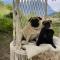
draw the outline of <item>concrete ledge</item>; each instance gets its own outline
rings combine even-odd
[[[22,49],[19,50],[16,48],[16,46],[13,45],[13,42],[10,43],[10,60],[60,60],[60,39],[56,37],[54,37],[54,42],[56,44],[57,48],[55,49],[51,47],[50,45],[48,45],[47,49],[45,49],[46,47],[44,45],[41,46],[41,48],[40,48],[40,53],[36,54],[32,56],[28,55],[28,53],[27,50],[22,50]],[[41,48],[43,48],[43,50],[41,50]],[[29,52],[33,50],[29,50]],[[30,53],[30,54],[33,54],[33,53]],[[42,46],[44,46],[44,48]],[[33,49],[35,49],[33,48]],[[32,46],[31,47],[32,47]],[[50,47],[49,46],[50,46]],[[32,49],[32,48],[31,48]],[[51,48],[52,48],[52,49]],[[44,51],[43,51],[44,50]],[[29,57],[28,56],[29,56]]]

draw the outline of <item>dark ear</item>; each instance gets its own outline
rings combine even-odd
[[[32,17],[27,21],[30,22],[32,21]]]
[[[48,20],[50,24],[51,22],[52,24],[52,20]]]
[[[42,24],[45,25],[46,21],[43,21]]]
[[[42,20],[42,18],[40,17],[36,17],[40,20]]]

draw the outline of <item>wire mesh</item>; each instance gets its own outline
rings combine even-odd
[[[23,12],[23,13],[25,16],[31,14],[32,12],[32,16],[34,12],[34,15],[39,16],[44,16],[44,8],[45,4],[43,0],[21,0],[19,6],[20,11]]]
[[[28,19],[31,17],[40,16],[44,16],[45,14],[45,0],[19,0],[19,2],[20,3],[16,4],[16,0],[13,1],[15,1],[14,4],[15,2],[14,10],[17,10],[17,4],[18,6],[19,11],[18,12],[20,16],[20,22],[22,27],[24,27],[27,23]]]

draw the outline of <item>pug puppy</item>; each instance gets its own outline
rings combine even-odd
[[[28,24],[24,27],[22,31],[23,31],[22,34],[23,32],[22,40],[26,40],[26,44],[27,43],[31,41],[35,38],[37,38],[41,29],[42,23],[42,18],[40,17],[32,17],[28,20]]]
[[[43,28],[41,30],[37,41],[36,44],[38,46],[41,44],[51,44],[52,46],[52,47],[56,48],[56,47],[53,41],[54,30],[50,28],[51,26],[52,21],[50,20],[46,20],[48,21],[43,21],[42,25],[43,23]]]

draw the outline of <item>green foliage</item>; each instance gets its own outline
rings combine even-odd
[[[5,4],[4,3],[2,0],[0,0],[0,4],[1,6]]]
[[[13,27],[12,29],[13,26],[12,23],[12,19],[4,17],[1,17],[0,20],[0,31],[3,32],[7,32],[12,31]]]
[[[60,18],[60,12],[56,12],[51,15],[51,16],[56,18]]]
[[[13,30],[13,26],[12,21],[13,21],[11,17],[12,17],[12,14],[10,13],[11,9],[11,5],[9,5],[9,8],[6,8],[6,5],[2,5],[1,7],[0,5],[0,32],[8,32]],[[1,1],[2,0],[0,0],[0,1]]]
[[[52,25],[54,32],[55,30],[55,35],[58,36],[60,35],[60,21],[58,22],[53,22]]]
[[[11,4],[7,4],[6,7],[8,10],[12,10],[12,5]]]
[[[0,6],[0,17],[6,15],[4,14],[9,14],[10,13],[10,9],[9,11],[5,6]]]
[[[5,17],[13,19],[13,12],[9,12],[11,13],[5,15]]]

